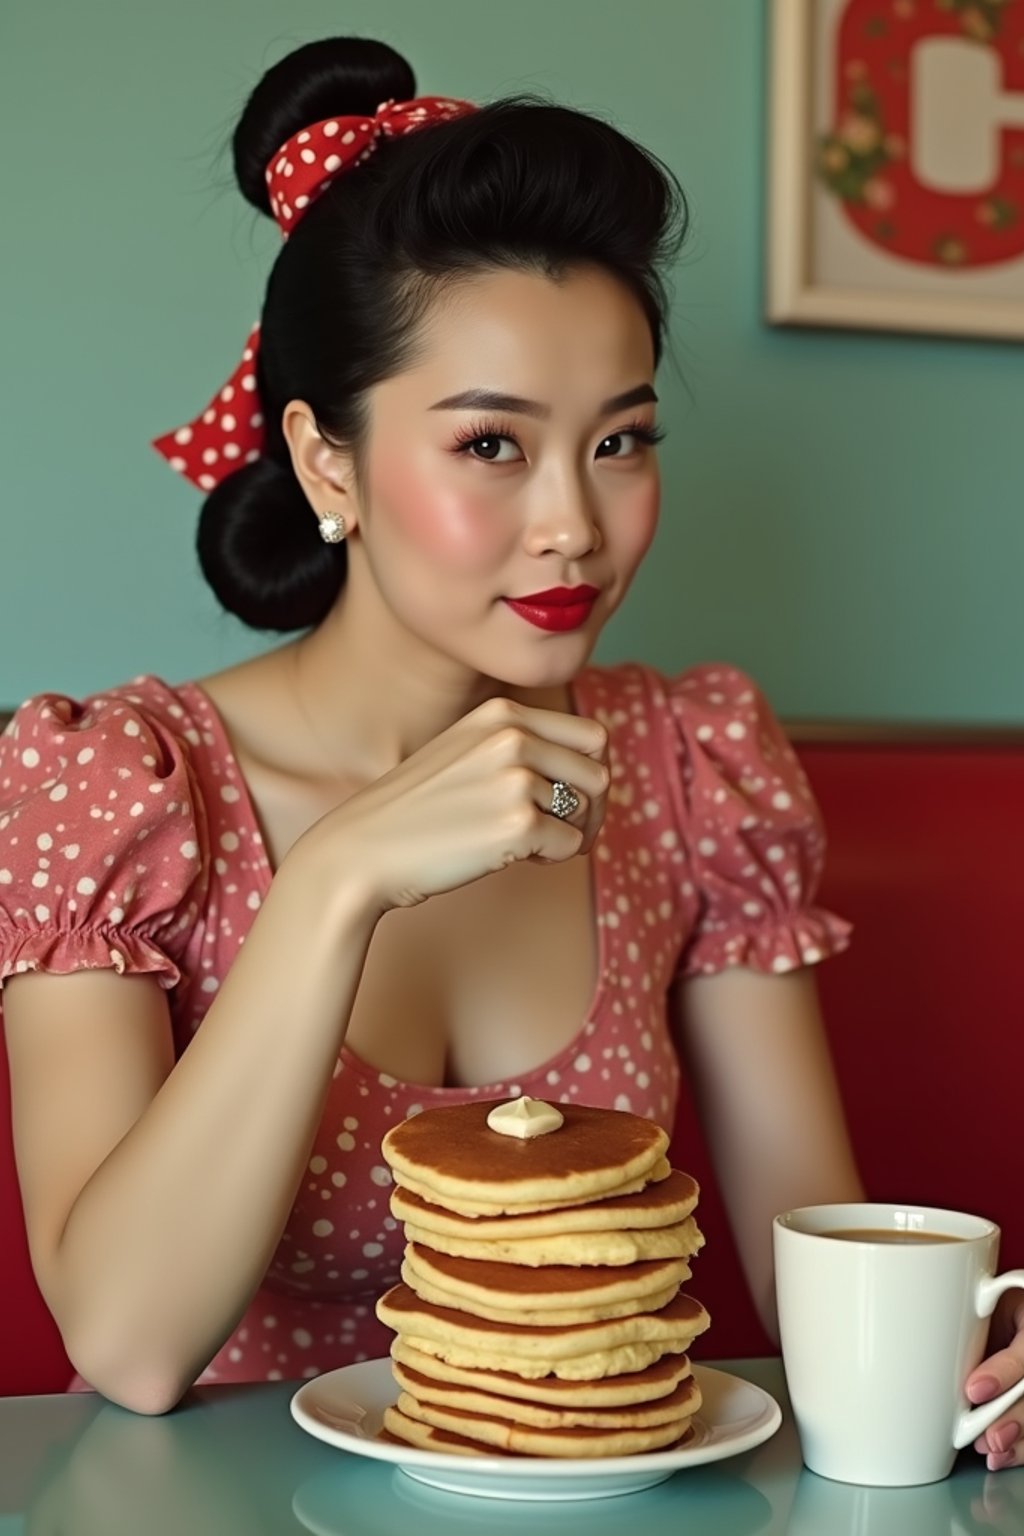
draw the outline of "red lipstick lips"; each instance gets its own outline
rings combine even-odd
[[[600,594],[597,588],[587,585],[571,588],[559,587],[518,598],[504,598],[505,603],[522,618],[536,627],[553,632],[569,632],[582,626],[589,617],[595,600]]]

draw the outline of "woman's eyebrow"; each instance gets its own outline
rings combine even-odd
[[[477,388],[463,391],[434,403],[430,410],[458,410],[467,409],[499,411],[545,419],[550,417],[552,408],[540,402],[509,394]],[[602,402],[597,413],[602,416],[639,404],[657,403],[658,398],[651,384],[642,384]]]

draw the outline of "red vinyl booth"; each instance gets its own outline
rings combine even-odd
[[[1002,1266],[1024,1265],[1024,1205],[1018,1192],[1021,1061],[1024,1051],[1024,984],[1020,937],[1024,922],[1024,732],[875,732],[799,726],[790,729],[824,812],[831,846],[822,900],[856,924],[852,949],[820,968],[824,1009],[858,1157],[870,1197],[958,1207],[988,1215],[1003,1227]],[[58,1335],[31,1278],[11,1153],[5,1056],[0,1043],[0,1394],[62,1390],[71,1373]],[[689,1102],[684,1096],[676,1126],[674,1160],[701,1179],[700,1221],[708,1242],[695,1267],[693,1287],[714,1317],[698,1355],[725,1358],[776,1352],[756,1321]]]
[[[854,923],[854,940],[847,951],[818,969],[823,1008],[854,1144],[869,1198],[958,1208],[988,1216],[1002,1227],[1001,1268],[1024,1266],[1024,1207],[1020,1188],[1021,1064],[1024,1057],[1024,971],[1021,942],[1024,912],[1024,731],[863,730],[792,725],[788,728],[823,811],[830,842],[821,900]],[[677,1118],[674,1154],[703,1183],[699,1219],[708,1241],[695,1266],[693,1289],[712,1313],[712,1327],[693,1353],[710,1359],[776,1352],[756,1321],[704,1147],[690,1156],[692,1107],[684,1101]]]

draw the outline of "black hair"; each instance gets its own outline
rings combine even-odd
[[[596,117],[530,96],[500,99],[472,113],[381,143],[366,161],[336,180],[311,206],[282,247],[268,280],[261,325],[257,380],[267,436],[262,456],[226,477],[204,502],[197,539],[201,568],[223,606],[254,628],[290,631],[317,625],[335,602],[346,575],[345,545],[324,545],[291,464],[281,428],[281,412],[291,398],[307,401],[325,439],[358,455],[366,423],[366,391],[409,365],[421,320],[440,287],[481,271],[514,268],[559,277],[576,267],[595,264],[620,280],[638,300],[650,324],[656,359],[661,355],[669,307],[662,274],[685,236],[688,209],[678,181],[656,157]],[[287,139],[304,127],[335,115],[372,115],[383,101],[414,98],[416,82],[408,64],[385,43],[340,37],[307,44],[274,65],[251,93],[233,136],[237,182],[250,204],[270,216],[265,166]]]

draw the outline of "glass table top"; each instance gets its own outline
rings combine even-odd
[[[783,1426],[769,1441],[726,1461],[685,1469],[653,1488],[616,1497],[558,1504],[500,1501],[447,1493],[417,1483],[388,1463],[357,1457],[313,1439],[292,1420],[288,1407],[298,1382],[198,1389],[174,1412],[162,1418],[140,1417],[91,1395],[0,1398],[0,1536],[178,1536],[275,1536],[303,1532],[321,1536],[554,1536],[626,1536],[633,1528],[644,1536],[977,1536],[1019,1536],[1024,1530],[1024,1468],[990,1475],[975,1452],[962,1453],[949,1480],[915,1489],[870,1489],[832,1483],[804,1470],[778,1360],[721,1362],[719,1367],[767,1389],[784,1407]]]

